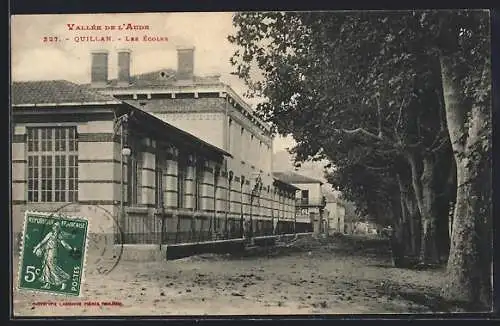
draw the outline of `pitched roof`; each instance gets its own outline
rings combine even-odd
[[[178,140],[188,145],[192,145],[196,144],[203,150],[227,156],[232,156],[229,153],[187,132],[175,127],[168,123],[144,111],[132,103],[125,103],[111,96],[101,94],[85,86],[76,84],[63,80],[46,80],[42,81],[32,81],[14,82],[12,85],[12,104],[20,106],[24,105],[28,106],[44,104],[56,105],[61,104],[83,104],[92,103],[93,105],[100,104],[123,104],[134,111],[136,115],[142,117],[143,120],[147,122],[149,127],[154,127],[158,130],[176,135]]]
[[[276,185],[279,185],[284,188],[288,188],[289,190],[294,191],[300,190],[301,189],[297,187],[292,184],[289,183],[279,179],[275,177],[273,177],[274,182],[272,182]]]
[[[192,98],[168,98],[170,99],[159,98],[152,101],[144,100],[121,100],[123,101],[148,112],[156,113],[173,111],[180,112],[202,112],[206,111],[211,112],[216,112],[225,108],[221,103],[221,98],[206,98],[202,101],[194,97]]]
[[[289,171],[285,172],[273,172],[273,175],[275,178],[287,183],[295,184],[304,183],[316,183],[323,184],[323,182],[319,180],[315,179],[305,176]]]
[[[16,105],[59,104],[70,103],[91,104],[98,104],[121,103],[113,97],[95,92],[85,86],[80,85],[64,80],[43,80],[41,81],[31,81],[13,82],[12,87],[12,104]]]

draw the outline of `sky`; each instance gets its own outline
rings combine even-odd
[[[117,63],[116,50],[124,48],[131,49],[131,74],[138,74],[164,68],[176,69],[176,48],[180,46],[195,46],[195,74],[200,75],[220,74],[222,81],[228,84],[242,97],[246,89],[242,81],[230,74],[233,70],[229,60],[236,48],[227,41],[227,36],[237,31],[232,25],[232,12],[211,13],[174,13],[94,14],[76,15],[72,14],[46,15],[20,15],[11,17],[11,73],[13,81],[64,79],[77,83],[90,83],[90,51],[100,49],[110,50],[109,63],[109,79],[117,77]],[[98,30],[92,31],[70,30],[67,24],[84,25],[98,25],[103,29],[107,26],[124,26],[128,24],[144,26],[148,25],[148,30]],[[75,36],[103,36],[109,35],[114,39],[110,42],[75,42]],[[277,137],[273,145],[275,153],[291,146],[295,143],[291,137]],[[168,38],[168,42],[125,42],[125,37],[137,36],[141,41],[144,35]],[[44,37],[56,37],[59,42],[44,42]],[[255,105],[257,100],[247,99],[249,105]]]

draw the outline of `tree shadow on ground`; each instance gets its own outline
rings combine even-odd
[[[455,300],[447,300],[440,295],[440,289],[435,287],[418,285],[409,283],[400,283],[387,280],[376,286],[376,291],[379,295],[392,300],[396,299],[411,303],[408,307],[409,312],[453,313],[460,312],[486,312],[489,310],[479,303],[472,303]]]
[[[451,313],[458,312],[485,312],[486,308],[478,304],[463,302],[458,301],[446,300],[437,294],[427,292],[413,291],[405,290],[401,289],[392,293],[400,298],[418,305],[427,307],[431,312]]]
[[[337,237],[329,242],[333,245],[329,247],[332,253],[347,255],[353,255],[384,259],[391,257],[391,249],[389,240],[384,238],[368,238],[357,236],[345,236],[341,237]]]
[[[426,264],[428,265],[411,262],[404,266],[396,266],[395,267],[393,263],[387,263],[371,264],[367,266],[373,267],[391,269],[396,269],[417,270],[424,271],[427,270],[436,270],[445,269],[445,264],[439,265],[435,264],[435,265]]]
[[[242,259],[254,257],[261,257],[266,256],[271,257],[286,256],[298,253],[311,252],[326,252],[341,256],[361,256],[365,257],[386,259],[391,257],[391,250],[389,240],[382,238],[370,238],[343,236],[336,236],[332,237],[307,239],[297,241],[281,246],[255,246],[241,252],[231,253],[231,259]]]

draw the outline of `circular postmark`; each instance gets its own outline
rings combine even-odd
[[[81,231],[76,227],[72,227],[71,221],[87,220],[87,226],[84,243],[84,246],[72,245],[61,249],[66,249],[67,256],[76,261],[82,261],[84,265],[85,273],[94,274],[109,274],[118,265],[123,253],[123,233],[118,222],[118,217],[113,214],[107,209],[98,205],[85,205],[74,203],[68,203],[61,206],[45,215],[55,222],[42,225],[39,236],[43,236],[52,231],[47,228],[53,228],[55,224],[67,226],[64,230],[68,239],[77,239]],[[75,240],[73,243],[79,242]]]

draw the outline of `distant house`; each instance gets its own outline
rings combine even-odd
[[[374,235],[378,234],[378,232],[379,226],[372,222],[359,221],[354,224],[354,229],[353,233],[360,234],[374,234]]]
[[[347,230],[345,222],[345,217],[346,209],[343,201],[339,199],[337,195],[333,193],[325,193],[326,202],[325,211],[325,218],[327,222],[327,228],[328,234],[341,233],[347,233]]]
[[[313,225],[313,231],[317,233],[326,231],[324,217],[325,199],[322,188],[323,182],[319,180],[302,175],[291,171],[285,172],[274,172],[273,175],[275,178],[299,188],[295,196],[296,202],[297,218],[302,219],[309,219]]]

